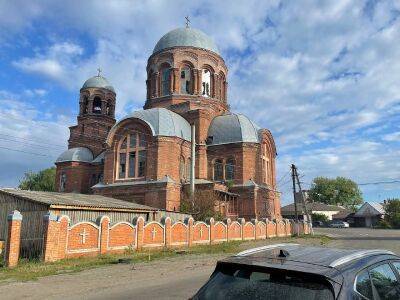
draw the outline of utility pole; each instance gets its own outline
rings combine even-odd
[[[292,178],[293,190],[294,201],[295,215],[296,227],[296,231],[297,237],[299,234],[299,222],[298,213],[296,197],[296,189],[295,172],[295,168],[296,168],[294,164],[292,164],[291,167]]]
[[[195,125],[193,124],[191,124],[191,153],[190,180],[190,196],[192,204],[192,208],[194,212],[195,200],[195,144],[196,146],[195,137]]]
[[[305,214],[307,218],[307,220],[310,224],[311,232],[312,236],[314,234],[313,230],[311,217],[308,211],[304,197],[304,194],[302,190],[296,166],[294,165],[292,165],[292,169],[298,185],[299,191],[301,198]]]

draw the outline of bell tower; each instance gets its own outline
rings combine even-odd
[[[105,77],[101,76],[101,69],[98,69],[98,75],[87,79],[80,90],[79,107],[79,114],[77,117],[77,125],[70,127],[69,148],[84,147],[90,149],[95,157],[103,151],[103,144],[111,128],[115,123],[115,114],[116,94],[114,89]]]

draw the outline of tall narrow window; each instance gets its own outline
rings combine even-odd
[[[226,161],[225,168],[225,179],[228,180],[233,180],[234,178],[234,173],[235,163],[233,159],[229,159]]]
[[[188,158],[186,165],[186,178],[189,180],[191,176],[191,158]]]
[[[211,93],[211,74],[209,70],[205,69],[203,69],[202,72],[202,95],[206,97],[210,97]]]
[[[119,155],[118,158],[118,179],[122,179],[139,178],[144,177],[146,172],[146,140],[144,134],[140,133],[132,133],[124,137],[122,141],[118,150]]]
[[[67,177],[65,173],[62,173],[60,179],[60,192],[64,192],[66,187],[66,185]]]
[[[93,101],[93,108],[92,112],[98,114],[102,113],[101,112],[101,101],[100,97],[95,97]]]
[[[217,181],[222,181],[223,179],[223,164],[222,160],[218,159],[214,161],[214,180]]]
[[[83,105],[83,113],[86,114],[88,113],[88,96],[84,96]]]
[[[191,94],[192,87],[191,72],[190,68],[189,67],[185,67],[181,70],[180,87],[181,94]]]
[[[270,165],[269,160],[267,154],[267,145],[264,143],[261,144],[262,147],[261,152],[262,152],[261,156],[262,162],[262,180],[265,184],[266,183],[268,182],[268,178]]]
[[[164,68],[161,73],[161,94],[162,96],[169,95],[170,93],[171,80],[170,72],[171,72],[169,68]]]

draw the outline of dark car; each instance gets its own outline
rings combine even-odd
[[[350,250],[316,247],[310,247],[293,244],[276,244],[248,250],[218,262],[215,270],[208,281],[196,294],[192,299],[277,299],[282,300],[297,299],[301,300],[316,299],[328,300],[335,299],[382,299],[400,300],[400,257],[387,250]]]
[[[320,221],[313,221],[312,224],[313,227],[324,227],[324,222]]]

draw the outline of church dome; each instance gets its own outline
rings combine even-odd
[[[218,116],[213,119],[209,128],[208,134],[209,140],[209,144],[213,145],[245,142],[256,143],[260,142],[259,134],[260,128],[247,117],[241,114],[230,113]]]
[[[57,158],[56,163],[65,162],[92,162],[93,160],[93,155],[91,151],[87,148],[83,147],[75,147],[77,148],[72,148],[65,151]]]
[[[182,47],[186,46],[199,48],[211,51],[220,54],[217,47],[212,39],[202,31],[192,28],[178,28],[171,31],[165,34],[157,43],[153,51],[155,53],[161,51],[165,49],[179,46]]]
[[[116,123],[110,131],[109,135],[113,134],[121,122],[128,119],[139,119],[146,123],[150,128],[152,132],[153,136],[165,136],[178,137],[183,139],[187,141],[191,141],[191,130],[190,125],[184,118],[177,114],[167,109],[163,108],[154,108],[138,111],[136,111],[120,120],[118,123]]]
[[[111,91],[115,93],[115,91],[114,89],[105,77],[97,75],[98,76],[94,76],[85,81],[85,82],[82,87],[82,89],[89,88],[103,88]]]

